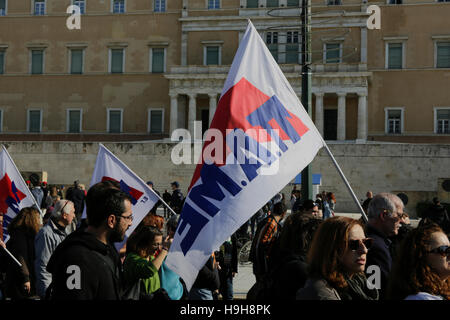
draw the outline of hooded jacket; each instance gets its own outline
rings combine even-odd
[[[97,239],[94,235],[83,230],[78,230],[71,234],[57,247],[48,264],[47,269],[52,275],[51,293],[50,298],[56,300],[120,300],[122,292],[122,269],[119,256],[114,246],[110,245],[106,245]]]

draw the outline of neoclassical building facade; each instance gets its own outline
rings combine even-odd
[[[300,98],[301,94],[301,39],[298,0],[112,0],[104,1],[82,0],[0,0],[0,140],[124,141],[169,140],[174,129],[185,128],[193,132],[194,121],[202,121],[202,131],[207,129],[215,112],[229,68],[250,19]],[[325,140],[349,143],[366,143],[372,141],[449,143],[450,99],[448,93],[450,82],[450,21],[444,18],[450,14],[450,3],[412,0],[394,3],[362,0],[312,0],[312,118]],[[73,3],[81,8],[81,29],[69,29],[67,7]],[[376,5],[380,7],[381,29],[368,29],[368,5]]]

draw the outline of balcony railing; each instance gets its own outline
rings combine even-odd
[[[218,66],[208,66],[190,65],[188,66],[176,66],[170,68],[170,74],[203,74],[227,74],[229,71],[230,65]],[[363,72],[367,71],[367,65],[360,63],[337,63],[335,64],[313,64],[311,65],[313,73],[330,72]],[[279,65],[284,73],[301,73],[302,65]]]

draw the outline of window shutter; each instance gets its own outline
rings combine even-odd
[[[162,48],[153,48],[152,51],[152,72],[155,73],[163,73],[164,71],[164,49]]]

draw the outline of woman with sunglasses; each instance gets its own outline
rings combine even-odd
[[[449,240],[447,236],[437,224],[431,223],[419,227],[410,232],[401,244],[398,257],[395,262],[390,277],[388,292],[388,299],[425,300],[450,300],[450,257]]]
[[[367,252],[371,245],[372,239],[366,238],[362,224],[357,220],[346,217],[339,216],[328,219],[324,221],[316,232],[310,249],[308,253],[309,277],[304,287],[297,292],[297,300],[378,300],[378,293],[377,289],[368,289],[367,282],[364,272]]]

